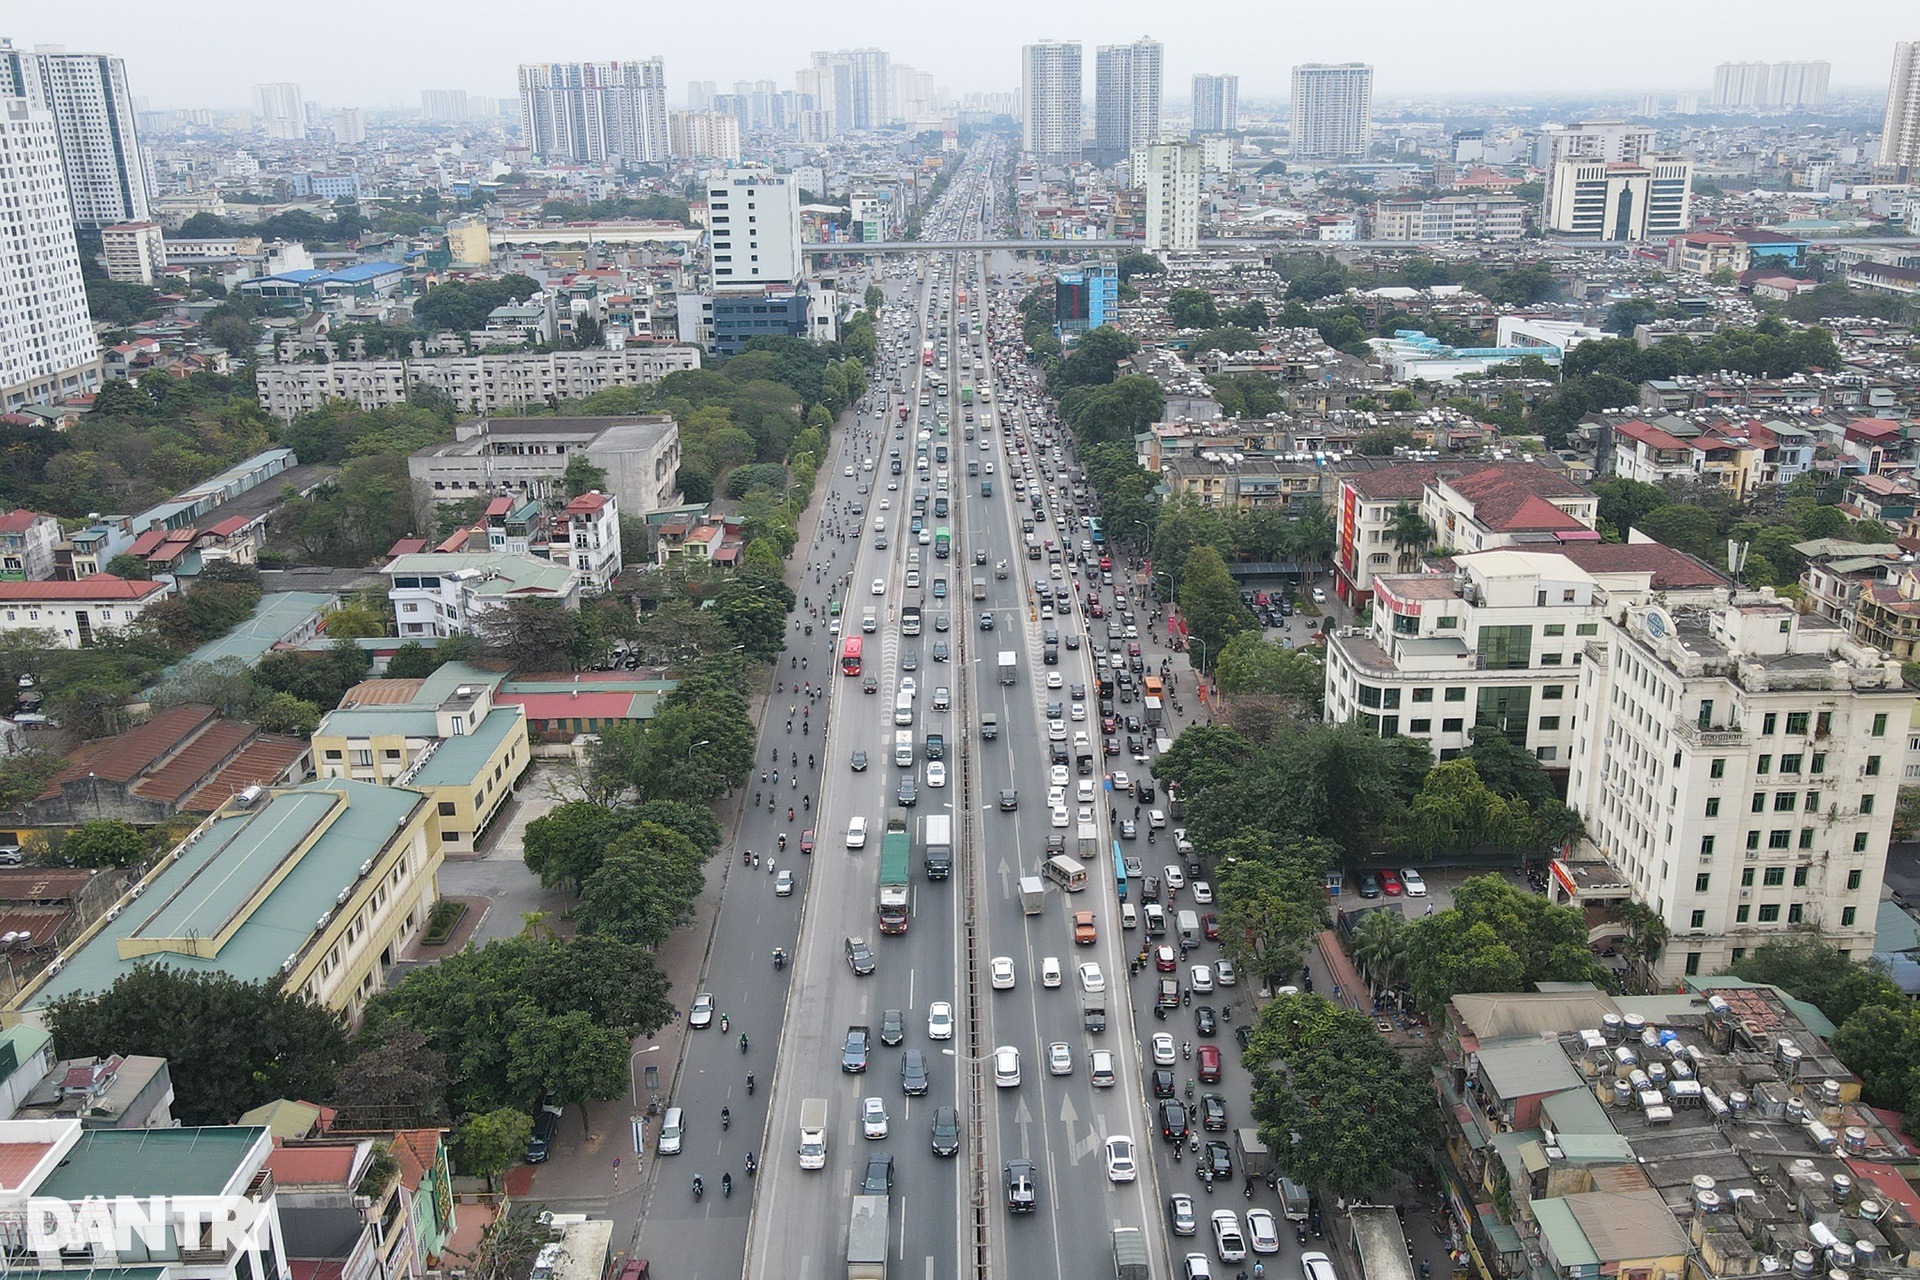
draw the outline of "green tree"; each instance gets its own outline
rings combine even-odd
[[[1193,725],[1181,732],[1169,750],[1160,754],[1151,767],[1153,775],[1191,804],[1213,787],[1231,787],[1237,782],[1246,763],[1253,754],[1253,745],[1231,728],[1208,725]]]
[[[373,1035],[363,1036],[354,1048],[353,1056],[341,1067],[331,1102],[338,1112],[336,1123],[341,1130],[434,1127],[446,1122],[447,1064],[419,1031],[404,1023],[394,1022]]]
[[[1188,351],[1188,359],[1196,361],[1205,352],[1215,350],[1231,353],[1241,351],[1258,350],[1261,344],[1259,339],[1250,329],[1238,325],[1231,324],[1209,329],[1194,341]]]
[[[375,610],[362,603],[351,603],[328,615],[326,628],[329,639],[346,640],[383,637],[387,634],[388,616],[385,611]]]
[[[604,492],[607,486],[607,470],[593,463],[585,453],[575,453],[569,458],[562,477],[562,489],[568,500],[596,490]]]
[[[627,1090],[630,1041],[622,1030],[596,1024],[591,1015],[582,1009],[554,1015],[520,1005],[509,1017],[507,1038],[510,1057],[509,1086],[514,1094],[535,1101],[548,1091],[560,1104],[579,1108],[583,1134],[590,1133],[587,1103],[619,1097]]]
[[[1414,505],[1403,501],[1395,506],[1386,534],[1399,553],[1398,566],[1400,573],[1412,572],[1422,553],[1434,545],[1435,531]]]
[[[1165,268],[1161,261],[1154,255],[1142,252],[1136,252],[1122,255],[1117,262],[1117,272],[1122,282],[1131,280],[1134,276],[1143,275],[1156,276],[1164,274]]]
[[[436,650],[429,649],[417,641],[408,641],[400,646],[389,659],[385,674],[388,679],[423,679],[437,669]]]
[[[1349,946],[1351,958],[1375,991],[1395,986],[1405,974],[1407,945],[1406,918],[1398,909],[1367,910],[1354,929]]]
[[[1275,699],[1288,715],[1315,720],[1319,719],[1325,679],[1323,664],[1306,649],[1295,649],[1263,639],[1258,630],[1247,630],[1232,636],[1222,648],[1214,672],[1220,691],[1230,698],[1257,696]]]
[[[620,830],[615,814],[603,805],[587,801],[573,801],[556,806],[527,824],[523,838],[523,857],[527,869],[538,876],[544,888],[570,887],[577,892],[601,865],[607,845]]]
[[[885,292],[877,285],[877,284],[867,286],[864,295],[864,306],[868,313],[876,315],[881,307],[885,304]]]
[[[1832,1049],[1863,1084],[1863,1098],[1869,1105],[1897,1110],[1910,1117],[1920,1114],[1920,1011],[1909,1001],[1900,1003],[1875,1003],[1862,1006],[1837,1028],[1830,1042]]]
[[[707,857],[687,836],[644,821],[615,840],[601,865],[584,883],[574,917],[584,932],[605,934],[624,941],[654,948],[666,940],[675,928],[686,922],[704,885],[702,866]]]
[[[488,611],[478,619],[477,638],[487,655],[517,668],[532,670],[568,669],[579,665],[582,634],[578,611],[570,610],[561,601],[550,599],[514,599]]]
[[[1467,880],[1455,893],[1453,907],[1409,922],[1406,963],[1408,980],[1419,1007],[1435,1016],[1456,993],[1527,991],[1546,981],[1606,983],[1606,976],[1588,946],[1585,916],[1578,908],[1555,905],[1538,896],[1515,888],[1500,875],[1486,875]]]
[[[1874,961],[1856,962],[1820,936],[1805,936],[1770,942],[1754,949],[1732,966],[1731,973],[1747,981],[1774,985],[1818,1007],[1836,1025],[1844,1024],[1863,1008],[1875,1005],[1901,1005],[1907,1002],[1881,965]]]
[[[1219,910],[1225,949],[1235,963],[1254,975],[1276,975],[1289,973],[1298,966],[1308,945],[1324,926],[1323,907],[1326,892],[1318,870],[1303,861],[1290,859],[1268,862],[1243,859],[1219,870]]]
[[[516,1163],[531,1137],[533,1122],[528,1113],[512,1107],[502,1107],[494,1110],[469,1116],[460,1123],[454,1134],[456,1164],[461,1174],[486,1178],[489,1193],[494,1190],[496,1179]]]
[[[1645,513],[1636,526],[1639,532],[1668,547],[1694,555],[1711,563],[1718,558],[1719,526],[1714,514],[1697,506],[1670,504]]]
[[[1169,318],[1177,329],[1212,329],[1218,326],[1220,319],[1218,309],[1211,294],[1203,290],[1191,288],[1175,288],[1169,295],[1167,306]]]
[[[1111,382],[1117,377],[1120,362],[1138,352],[1139,344],[1137,339],[1111,326],[1101,326],[1085,333],[1048,380],[1049,387],[1061,395],[1073,387],[1101,385]]]
[[[1217,550],[1210,546],[1201,546],[1185,561],[1179,592],[1181,610],[1192,637],[1201,643],[1203,663],[1210,665],[1218,658],[1227,642],[1235,636],[1256,626],[1251,615],[1239,597],[1237,585]]]
[[[39,795],[66,764],[65,757],[47,748],[35,746],[19,751],[0,759],[0,811],[16,810],[21,804]]]
[[[1426,859],[1444,853],[1467,854],[1484,845],[1504,849],[1525,848],[1531,843],[1532,817],[1524,801],[1495,794],[1481,779],[1472,758],[1462,757],[1436,764],[1392,831],[1395,846]]]
[[[68,831],[61,839],[50,860],[62,866],[96,868],[112,867],[125,868],[138,864],[149,852],[146,838],[130,823],[118,820],[93,820]]]
[[[228,1125],[242,1112],[277,1098],[327,1098],[348,1045],[342,1017],[302,995],[288,994],[269,984],[244,982],[220,972],[184,972],[156,964],[140,964],[103,992],[75,992],[57,999],[48,1009],[47,1024],[63,1054],[78,1057],[137,1054],[165,1057],[176,1072],[173,1116],[185,1125]]]

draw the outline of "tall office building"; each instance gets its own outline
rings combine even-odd
[[[642,61],[524,64],[519,69],[523,138],[538,156],[550,163],[657,163],[668,158],[669,146],[663,61],[657,57]]]
[[[1022,85],[1020,106],[1023,114],[1022,149],[1049,163],[1074,163],[1080,160],[1082,131],[1081,46],[1078,42],[1042,41],[1022,48]]]
[[[21,97],[54,118],[75,226],[91,228],[148,219],[153,182],[146,156],[137,137],[133,99],[128,88],[124,61],[117,57],[44,48],[29,52],[13,49],[9,41],[0,41],[0,97]]]
[[[1157,41],[1144,37],[1133,44],[1100,46],[1096,50],[1095,85],[1095,152],[1102,164],[1126,158],[1159,137],[1163,91],[1162,74],[1163,48]]]
[[[1373,67],[1360,63],[1339,64],[1306,64],[1292,68],[1292,155],[1303,158],[1338,159],[1363,159],[1371,144],[1371,102]]]
[[[1545,195],[1542,223],[1547,234],[1610,241],[1633,241],[1674,236],[1689,229],[1692,161],[1684,157],[1647,155],[1632,161],[1610,161],[1603,158],[1566,158],[1553,166]]]
[[[7,318],[0,326],[0,411],[10,412],[98,389],[102,367],[86,298],[67,183],[63,175],[59,127],[53,114],[20,97],[0,97],[0,189],[8,192],[6,218],[0,218],[0,314]]]
[[[1145,191],[1145,248],[1148,253],[1196,251],[1198,246],[1200,181],[1203,164],[1202,147],[1192,142],[1169,141],[1153,143],[1145,148],[1143,184]]]
[[[299,85],[291,83],[280,82],[255,85],[253,90],[256,114],[262,119],[262,126],[269,137],[278,140],[303,140],[307,134],[305,108]]]
[[[332,130],[336,144],[343,146],[356,146],[365,143],[366,129],[363,111],[358,107],[339,108],[333,113]]]
[[[1757,61],[1723,63],[1716,66],[1712,102],[1715,107],[1791,109],[1825,104],[1828,94],[1830,64],[1824,61],[1784,61],[1771,64]]]
[[[1753,107],[1761,104],[1765,96],[1769,73],[1768,63],[1755,61],[1722,63],[1716,67],[1711,105],[1718,107]]]
[[[731,114],[716,110],[699,112],[672,112],[669,117],[669,149],[671,157],[677,159],[712,159],[738,163],[741,156],[739,119]],[[714,95],[716,102],[726,95]]]
[[[469,108],[466,91],[461,90],[423,90],[421,94],[423,115],[430,122],[454,122],[466,120]]]
[[[1238,75],[1195,74],[1192,83],[1193,136],[1235,132],[1238,128]]]
[[[1920,178],[1920,41],[1899,42],[1896,47],[1881,137],[1879,164],[1894,168],[1896,180],[1906,182]]]
[[[890,57],[884,50],[868,49],[813,52],[809,66],[796,73],[797,92],[814,97],[815,109],[827,114],[827,126],[833,135],[878,129],[895,121],[894,79]]]

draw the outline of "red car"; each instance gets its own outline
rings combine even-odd
[[[1220,926],[1218,916],[1213,913],[1206,913],[1200,918],[1205,938],[1209,940],[1218,940],[1220,933]]]
[[[1221,1079],[1221,1054],[1217,1045],[1203,1044],[1196,1049],[1196,1057],[1198,1065],[1197,1073],[1199,1081],[1203,1083],[1218,1083]]]
[[[1090,603],[1089,608],[1090,617],[1098,618],[1103,617],[1105,613],[1104,605],[1096,598]]]
[[[1156,969],[1161,972],[1174,972],[1177,967],[1177,959],[1173,948],[1168,945],[1160,945],[1155,948],[1154,956]]]
[[[1400,896],[1403,892],[1403,885],[1397,873],[1392,870],[1385,870],[1380,873],[1380,878],[1383,891],[1387,896]]]
[[[814,829],[807,829],[802,832],[800,839],[800,853],[811,856],[814,851]]]

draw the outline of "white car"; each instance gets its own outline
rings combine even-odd
[[[943,788],[946,784],[946,767],[942,761],[933,761],[928,763],[926,771],[926,785],[930,788]]]
[[[929,1005],[927,1033],[930,1040],[942,1041],[952,1039],[954,1025],[952,1004],[940,1000]]]
[[[1174,1066],[1177,1059],[1177,1052],[1172,1035],[1168,1033],[1155,1033],[1151,1038],[1151,1049],[1153,1061],[1156,1066]]]
[[[1193,899],[1197,905],[1208,905],[1214,902],[1213,888],[1209,882],[1202,880],[1195,880],[1191,886]]]
[[[1041,966],[1041,979],[1043,987],[1054,988],[1061,986],[1063,978],[1059,959],[1054,956],[1048,956],[1043,958]]]
[[[1048,1072],[1055,1076],[1070,1076],[1073,1072],[1073,1060],[1070,1046],[1064,1042],[1053,1042],[1048,1045],[1046,1053]]]
[[[993,990],[1012,990],[1015,985],[1015,973],[1013,960],[1009,957],[1002,956],[992,958],[990,962],[990,982]]]
[[[703,992],[696,994],[688,1014],[688,1024],[694,1028],[703,1028],[711,1025],[715,1015],[715,1000],[711,993]]]
[[[1124,770],[1116,770],[1111,774],[1112,787],[1115,794],[1128,790],[1131,784],[1128,772]]]
[[[999,1046],[993,1052],[995,1086],[1002,1088],[1018,1087],[1021,1083],[1019,1053],[1017,1048],[1010,1046]]]
[[[882,1099],[878,1097],[867,1097],[862,1101],[861,1113],[864,1139],[884,1139],[888,1136],[889,1128],[888,1116]]]
[[[1246,1212],[1246,1226],[1249,1245],[1255,1254],[1268,1255],[1278,1253],[1281,1248],[1275,1216],[1265,1208],[1252,1208]]]
[[[1084,722],[1087,718],[1085,703],[1075,702],[1070,707],[1070,720],[1077,722]]]
[[[1092,994],[1102,993],[1107,988],[1103,972],[1099,964],[1094,962],[1081,963],[1078,969],[1080,981],[1083,991]]]
[[[885,593],[885,584],[883,579],[875,579],[872,584],[871,594],[875,596],[883,596]]]
[[[1108,1139],[1105,1144],[1105,1159],[1107,1175],[1110,1181],[1116,1183],[1131,1183],[1137,1179],[1137,1170],[1133,1141],[1130,1136],[1117,1135]]]
[[[1214,966],[1214,975],[1217,985],[1221,987],[1231,987],[1237,984],[1237,975],[1231,961],[1223,959],[1216,962]]]
[[[1183,854],[1193,853],[1194,849],[1192,842],[1188,839],[1187,832],[1185,827],[1174,829],[1173,834],[1176,850]]]
[[[1079,806],[1077,821],[1083,825],[1091,824],[1095,821],[1093,808],[1089,805],[1083,804]]]
[[[856,815],[850,820],[846,838],[846,846],[851,849],[863,848],[867,838],[867,819],[861,815]]]
[[[897,687],[899,692],[911,696],[917,696],[917,681],[910,675],[901,678]]]
[[[1057,671],[1049,671],[1046,677],[1046,687],[1050,689],[1058,689],[1063,687],[1064,682],[1061,674]]]
[[[1234,1262],[1244,1260],[1246,1253],[1245,1238],[1241,1231],[1237,1214],[1231,1209],[1221,1209],[1212,1212],[1211,1219],[1216,1254],[1224,1262]]]
[[[1049,786],[1063,788],[1070,784],[1070,775],[1068,767],[1064,765],[1055,765],[1050,768]]]
[[[1214,972],[1209,964],[1193,964],[1190,968],[1189,985],[1196,994],[1210,992],[1214,989]]]
[[[1400,873],[1405,895],[1409,897],[1426,897],[1428,892],[1423,878],[1418,871],[1411,868],[1403,868]]]
[[[1049,788],[1046,802],[1050,808],[1063,807],[1065,803],[1065,787],[1055,786]]]
[[[852,478],[855,474],[855,469],[850,465],[845,467],[843,473],[846,478]]]
[[[1051,826],[1055,828],[1065,828],[1069,825],[1070,817],[1069,811],[1064,804],[1054,804],[1051,809],[1050,820]]]
[[[1048,736],[1050,741],[1059,742],[1064,742],[1066,738],[1065,721],[1058,719],[1048,721]]]
[[[776,874],[775,889],[776,896],[784,897],[789,896],[793,893],[795,885],[794,877],[790,869],[782,869]]]
[[[1184,1256],[1181,1280],[1213,1280],[1209,1259],[1205,1254],[1196,1252]]]
[[[1179,890],[1185,886],[1185,873],[1178,865],[1169,864],[1163,867],[1163,877],[1166,887],[1170,890]]]
[[[1076,799],[1080,805],[1090,805],[1095,801],[1094,782],[1090,779],[1082,779],[1078,782]]]

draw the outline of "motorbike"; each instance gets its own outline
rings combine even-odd
[[[740,1050],[744,1054],[749,1051],[749,1039],[746,1033],[743,1032],[739,1039]]]
[[[750,1177],[755,1175],[757,1171],[757,1162],[752,1152],[749,1152],[745,1158],[744,1165],[745,1173]]]
[[[730,1172],[723,1174],[722,1181],[723,1197],[730,1197],[733,1185]]]
[[[721,1113],[721,1119],[723,1131],[730,1128],[730,1108],[723,1107]]]
[[[784,969],[786,958],[784,950],[776,948],[773,954],[773,966],[776,971],[780,971]]]
[[[777,838],[778,847],[780,851],[784,851],[787,844],[787,837],[785,833],[780,833]],[[788,817],[791,821],[791,810]]]
[[[693,1196],[696,1201],[700,1200],[704,1191],[704,1186],[703,1181],[700,1176],[695,1175],[692,1182],[692,1190]]]
[[[1307,1243],[1308,1233],[1307,1227],[1303,1224],[1296,1223],[1295,1229],[1296,1239],[1297,1243],[1303,1246]]]
[[[747,1077],[746,1086],[747,1093],[751,1096],[755,1093],[755,1079],[753,1073],[748,1073]]]

